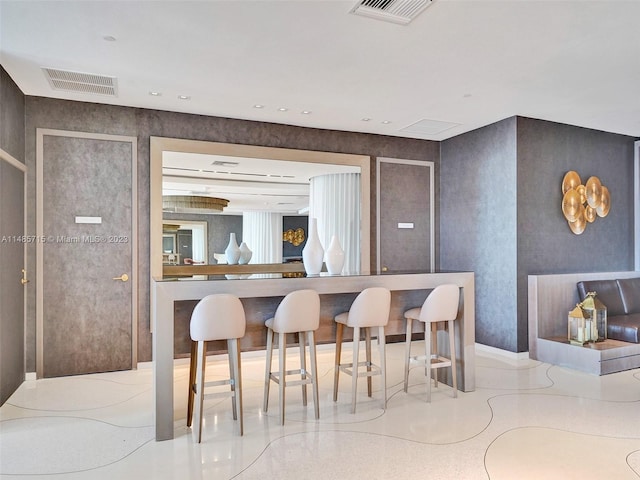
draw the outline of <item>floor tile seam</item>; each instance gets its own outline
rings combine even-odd
[[[579,395],[573,395],[562,393],[543,393],[536,391],[517,391],[519,392],[501,393],[488,397],[488,401],[500,397],[515,396],[519,395],[528,396],[533,396],[538,395],[544,397],[555,397],[577,399],[600,403],[625,404],[629,404],[640,403],[640,399],[628,400],[623,400],[601,399]],[[485,388],[487,390],[501,390],[497,388],[491,389]]]
[[[483,365],[476,363],[476,368],[480,368],[496,370],[505,371],[516,372],[522,372],[534,370],[539,369],[539,368],[550,364],[546,364],[541,362],[537,365],[522,367],[513,367],[513,368],[497,366]]]
[[[95,381],[120,385],[127,387],[136,387],[143,386],[149,388],[153,387],[153,379],[149,379],[148,381],[140,382],[123,382],[104,378],[100,378],[101,373],[96,373],[92,374],[86,374],[86,376],[78,377],[69,376],[65,377],[51,377],[38,379],[34,381],[36,384],[41,382],[46,383],[61,383],[60,380],[67,382]],[[132,372],[135,370],[129,370],[125,372]],[[90,377],[89,375],[95,375],[94,377]]]
[[[88,417],[65,415],[37,415],[39,416],[19,417],[2,420],[0,420],[0,424],[7,422],[11,422],[23,420],[30,421],[28,420],[51,419],[68,419],[92,421],[97,423],[101,423],[115,428],[130,429],[137,429],[154,428],[155,424],[137,426],[125,425],[119,425],[105,420]]]
[[[55,475],[69,475],[90,472],[109,467],[123,461],[145,446],[154,441],[154,437],[150,438],[151,439],[146,440],[121,457],[108,463],[78,470],[42,473],[6,473],[0,472],[0,477],[5,475],[18,476],[30,476],[49,477]]]
[[[509,433],[516,432],[520,430],[531,430],[535,429],[540,430],[544,430],[558,432],[570,434],[578,436],[594,438],[601,438],[615,440],[640,442],[640,436],[623,436],[589,433],[576,431],[564,428],[536,425],[520,425],[515,427],[511,427],[501,431],[491,443],[493,443],[499,438]],[[633,451],[640,451],[640,446]]]
[[[116,406],[122,405],[144,394],[148,393],[153,389],[147,389],[147,390],[137,393],[130,397],[124,399],[120,401],[113,403],[95,407],[87,408],[65,409],[66,410],[57,409],[28,407],[14,404],[15,403],[6,402],[6,404],[10,405],[16,408],[32,411],[59,412],[80,412],[101,410],[103,409],[112,408]]]

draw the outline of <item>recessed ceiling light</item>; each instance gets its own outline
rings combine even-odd
[[[283,112],[288,111],[288,108],[283,107],[279,107],[281,108],[278,108],[278,112],[279,111]]]
[[[362,118],[361,121],[363,121],[367,122],[371,120],[370,118],[364,117],[366,118]]]
[[[184,95],[178,95],[178,99],[185,100],[190,100],[191,98],[190,96]]]
[[[162,95],[161,92],[153,91],[151,91],[150,90],[149,95],[154,96],[160,96]]]
[[[381,122],[384,124],[389,124],[392,122],[388,120],[385,120]]]
[[[102,38],[106,41],[112,42],[116,41],[116,38],[110,35],[106,35]]]
[[[312,112],[307,110],[303,110],[301,113],[305,115],[311,114]]]
[[[256,104],[252,107],[255,108],[259,109],[264,108],[264,105],[258,104]]]

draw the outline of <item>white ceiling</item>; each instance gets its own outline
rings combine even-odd
[[[25,94],[75,100],[253,120],[328,129],[437,140],[442,140],[514,115],[532,117],[640,137],[640,27],[640,1],[437,0],[407,27],[350,14],[355,1],[245,1],[0,1],[0,62]],[[52,90],[40,67],[47,67],[117,77],[118,96],[114,97]],[[420,122],[423,129],[407,128]]]

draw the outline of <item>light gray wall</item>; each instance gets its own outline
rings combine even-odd
[[[151,360],[151,338],[149,328],[149,136],[159,136],[242,144],[368,155],[372,157],[372,171],[376,171],[374,157],[379,156],[435,162],[436,168],[436,179],[439,160],[439,143],[431,141],[308,128],[205,116],[76,102],[38,97],[26,97],[26,161],[29,168],[35,168],[36,128],[45,128],[138,136],[139,228],[139,300],[138,357],[140,361]],[[27,328],[27,371],[35,371],[35,295],[33,291],[28,297]],[[375,227],[375,173],[372,177],[371,225]],[[33,205],[29,205],[29,230],[35,232],[35,210]],[[35,198],[35,179],[30,175],[27,192],[31,198]],[[27,251],[30,262],[35,263],[35,247]],[[375,251],[375,228],[372,227],[371,251]]]
[[[517,205],[516,118],[510,118],[441,143],[440,204],[440,261],[442,270],[461,270],[474,271],[476,275],[476,340],[480,343],[515,352],[517,343],[517,305],[516,286],[517,260],[516,239]]]

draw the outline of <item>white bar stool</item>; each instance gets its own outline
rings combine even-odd
[[[314,290],[306,289],[292,292],[285,296],[277,308],[274,317],[269,319],[265,323],[267,330],[267,357],[266,362],[263,411],[267,413],[268,407],[270,383],[272,380],[279,385],[279,400],[280,424],[284,426],[285,406],[285,387],[298,385],[302,386],[303,405],[307,406],[307,385],[312,384],[315,418],[319,419],[319,408],[316,355],[314,332],[319,327],[320,301],[318,293]],[[287,333],[297,333],[300,352],[300,369],[292,370],[286,370],[286,337]],[[273,344],[275,333],[278,333],[279,359],[279,371],[272,371]],[[306,370],[305,333],[309,347],[311,370]],[[286,376],[300,374],[300,380],[287,380]]]
[[[390,308],[390,291],[382,287],[372,287],[364,290],[357,296],[348,312],[341,313],[335,317],[336,325],[336,347],[333,398],[334,402],[337,401],[339,375],[340,371],[352,376],[352,414],[356,409],[357,387],[357,378],[367,376],[368,396],[372,397],[372,376],[380,375],[383,399],[382,406],[386,410],[386,365],[385,336],[384,327],[388,324]],[[344,326],[353,328],[353,356],[352,363],[341,363],[341,352]],[[378,341],[379,349],[380,365],[373,364],[371,358],[371,337],[373,327],[378,330],[374,333]],[[360,329],[365,329],[366,355],[366,361],[360,362],[359,357]],[[366,367],[366,371],[360,371],[360,367]]]
[[[240,340],[245,334],[246,324],[245,313],[241,302],[236,296],[227,294],[216,294],[207,296],[198,302],[192,314],[190,325],[190,334],[192,341],[189,381],[189,392],[187,418],[187,426],[191,426],[194,412],[194,395],[195,397],[195,423],[194,436],[199,444],[202,436],[203,402],[204,397],[215,398],[231,396],[234,421],[239,418],[240,435],[243,435],[243,422],[240,355]],[[230,375],[230,379],[205,382],[206,352],[206,342],[216,340],[227,340]],[[230,384],[230,391],[205,394],[205,388]]]
[[[417,320],[424,323],[425,329],[425,374],[429,377],[427,383],[427,402],[431,402],[431,371],[433,373],[436,388],[438,384],[436,369],[450,367],[452,377],[453,397],[457,398],[457,381],[455,343],[455,332],[454,325],[458,314],[460,290],[458,286],[453,284],[445,284],[436,287],[428,296],[421,308],[414,308],[405,312],[406,324],[405,368],[404,377],[404,392],[408,391],[408,381],[411,343],[412,327],[412,321]],[[448,326],[448,332],[450,347],[450,358],[443,357],[438,355],[437,340],[437,322],[446,322]]]

